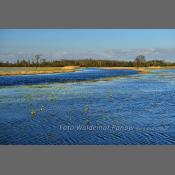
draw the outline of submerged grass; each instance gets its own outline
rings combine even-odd
[[[86,114],[89,110],[89,105],[88,105],[84,106],[83,112],[84,111]]]
[[[27,88],[47,88],[51,87],[47,84],[41,84],[39,85],[30,85],[24,86]]]

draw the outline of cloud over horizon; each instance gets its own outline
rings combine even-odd
[[[31,60],[33,59],[35,54],[42,54],[42,57],[47,59],[48,60],[72,59],[84,59],[88,58],[97,59],[120,60],[133,60],[138,55],[145,55],[145,56],[147,60],[154,59],[159,59],[171,61],[175,61],[175,48],[157,48],[153,49],[112,49],[102,50],[94,51],[96,50],[78,51],[70,51],[72,50],[66,51],[43,51],[35,51],[31,52],[17,51],[0,50],[0,61],[9,61],[14,62],[17,60],[25,59],[29,59]]]

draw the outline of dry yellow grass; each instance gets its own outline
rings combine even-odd
[[[80,67],[77,66],[67,66],[63,67],[36,67],[38,68],[34,67],[18,67],[18,68],[16,67],[0,68],[0,76],[4,76],[17,75],[25,75],[42,74],[46,74],[59,73],[72,72],[76,71],[76,69]]]
[[[116,69],[120,70],[124,69],[131,70],[135,70],[139,71],[139,73],[143,74],[147,74],[148,73],[152,70],[161,69],[175,69],[175,66],[161,66],[163,67],[157,66],[153,66],[149,67],[103,67],[103,69]]]

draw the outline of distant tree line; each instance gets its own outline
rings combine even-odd
[[[43,67],[56,67],[71,66],[90,67],[140,67],[159,66],[175,66],[175,62],[169,62],[161,60],[150,60],[146,61],[145,57],[142,55],[137,56],[134,61],[126,61],[110,60],[106,60],[102,59],[98,60],[92,59],[88,59],[70,60],[61,59],[63,60],[57,60],[49,61],[45,59],[41,59],[40,55],[35,55],[35,60],[33,61],[22,59],[24,60],[18,60],[14,63],[8,62],[0,62],[0,67]]]

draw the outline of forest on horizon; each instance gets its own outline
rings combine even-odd
[[[133,61],[125,61],[117,60],[93,59],[79,59],[75,60],[71,59],[69,60],[65,59],[59,60],[53,60],[49,61],[45,59],[42,58],[41,55],[35,55],[35,57],[33,61],[25,59],[19,60],[13,63],[8,61],[6,62],[0,62],[0,67],[58,67],[71,66],[90,67],[141,67],[160,66],[175,66],[175,62],[170,62],[162,60],[147,60],[146,61],[145,56],[141,55],[137,56]]]

